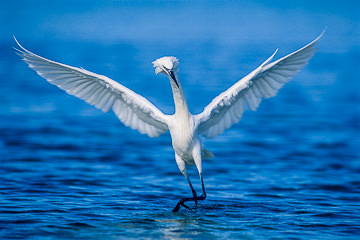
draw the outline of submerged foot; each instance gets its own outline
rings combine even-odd
[[[183,206],[188,209],[190,208],[186,205],[185,206],[185,202],[191,201],[195,201],[196,206],[197,205],[197,201],[200,200],[205,200],[206,196],[206,194],[202,194],[201,196],[197,196],[190,198],[184,198],[180,200],[179,201],[175,207],[172,211],[173,212],[178,212],[180,210],[181,206]]]

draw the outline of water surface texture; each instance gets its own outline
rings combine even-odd
[[[293,4],[288,1],[260,1],[229,3],[188,2],[138,1],[25,1],[21,3],[8,1],[0,9],[0,210],[0,239],[357,239],[360,235],[360,78],[360,29],[359,2],[350,1],[346,4],[329,1],[324,5],[311,0]],[[150,62],[165,55],[174,55],[180,59],[180,76],[192,113],[198,113],[216,96],[259,65],[279,47],[276,59],[303,46],[318,36],[326,25],[327,31],[319,43],[319,50],[307,66],[273,98],[264,100],[256,112],[246,111],[241,122],[214,139],[203,139],[206,146],[216,157],[203,163],[204,179],[208,197],[195,208],[190,202],[191,210],[182,209],[177,213],[170,212],[179,199],[191,195],[189,186],[177,167],[169,134],[153,139],[123,126],[113,113],[104,113],[52,86],[30,69],[14,53],[13,34],[28,49],[47,58],[108,76],[146,97],[165,112],[171,114],[174,110],[169,80],[164,76],[156,76]],[[195,188],[200,194],[201,188],[196,169],[191,167],[190,174]]]

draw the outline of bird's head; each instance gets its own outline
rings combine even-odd
[[[169,57],[163,57],[158,59],[153,62],[152,61],[154,69],[155,67],[155,72],[156,74],[160,73],[164,73],[165,74],[172,80],[173,80],[177,87],[179,88],[178,80],[176,78],[175,73],[177,73],[179,61],[178,60],[176,57],[171,56]]]

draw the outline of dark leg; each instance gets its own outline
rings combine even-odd
[[[185,202],[190,201],[195,201],[196,206],[197,205],[197,201],[200,200],[205,200],[206,196],[206,194],[203,179],[201,174],[200,173],[200,178],[202,186],[203,193],[202,195],[198,197],[194,189],[193,188],[191,183],[188,177],[187,176],[188,181],[193,193],[193,197],[191,198],[184,198],[180,200],[179,201],[175,207],[172,211],[173,212],[177,212],[179,211],[181,206],[183,206],[188,209],[190,208],[186,205],[185,204]]]
[[[197,194],[193,187],[189,178],[187,178],[187,179],[192,191],[194,200],[196,205],[197,205],[197,201],[196,196],[197,198]]]
[[[206,196],[207,196],[206,193],[203,180],[202,174],[200,174],[200,178],[202,186],[202,190],[203,192],[201,196],[199,197],[202,198],[198,200],[205,200]]]

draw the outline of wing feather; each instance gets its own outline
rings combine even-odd
[[[42,77],[51,83],[66,91],[68,94],[73,95],[106,112],[112,109],[115,114],[125,125],[137,130],[152,137],[156,137],[168,131],[168,126],[169,116],[164,114],[145,98],[122,85],[105,76],[93,73],[84,69],[70,66],[52,61],[39,56],[27,50],[20,45],[16,39],[15,40],[20,49],[16,49],[18,55],[20,55],[25,62]]]
[[[256,69],[236,83],[227,90],[215,98],[209,105],[205,107],[203,112],[195,116],[195,121],[198,131],[198,133],[210,138],[222,133],[226,129],[240,120],[247,105],[251,110],[255,111],[263,98],[269,98],[275,96],[280,89],[298,72],[305,66],[314,54],[316,50],[315,45],[324,33],[324,30],[320,36],[310,43],[302,48],[276,61],[269,63],[272,59],[277,51]]]

